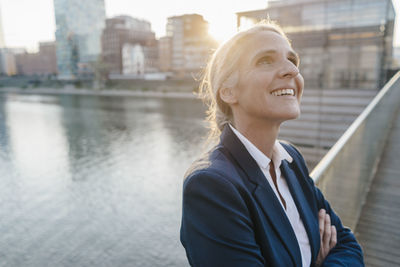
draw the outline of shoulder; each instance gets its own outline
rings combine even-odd
[[[299,149],[293,144],[287,141],[283,140],[279,140],[279,142],[285,149],[290,155],[293,159],[297,165],[301,165],[300,167],[307,169],[307,166],[305,160],[302,155]]]
[[[223,146],[217,146],[193,163],[186,173],[183,186],[185,191],[194,185],[199,186],[203,186],[207,185],[210,186],[218,184],[219,186],[224,185],[227,187],[238,187],[242,182],[239,174],[234,164],[225,150]]]
[[[279,142],[291,156],[297,160],[304,160],[299,150],[295,145],[288,141],[284,140],[279,140]]]

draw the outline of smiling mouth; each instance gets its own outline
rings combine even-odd
[[[295,95],[295,91],[292,89],[278,89],[271,92],[271,94],[275,96],[287,96],[285,95],[293,96]]]

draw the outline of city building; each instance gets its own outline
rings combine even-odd
[[[51,75],[57,73],[56,46],[55,42],[40,42],[39,45],[39,52],[35,53],[28,53],[26,52],[15,55],[17,70],[18,74],[25,75]]]
[[[6,48],[0,48],[0,75],[12,76],[17,74],[17,70],[15,57],[14,53],[12,49]]]
[[[123,47],[123,75],[135,75],[141,78],[145,74],[155,73],[159,71],[158,67],[157,56],[157,51],[155,46],[143,46],[139,44],[132,44],[126,43]]]
[[[158,41],[159,67],[160,71],[165,72],[171,71],[172,65],[171,67],[172,61],[172,37],[170,36],[164,36],[159,39]]]
[[[121,74],[125,75],[129,74],[136,75],[136,74],[140,75],[157,71],[158,67],[158,52],[157,41],[155,37],[155,33],[151,31],[151,25],[148,21],[136,19],[129,16],[117,16],[106,20],[106,26],[102,35],[102,53],[103,61],[109,66],[111,75],[116,74]]]
[[[276,21],[281,25],[291,41],[293,46],[299,54],[301,59],[300,67],[308,88],[349,89],[380,89],[385,82],[392,62],[392,49],[395,14],[392,0],[286,0],[271,2],[267,9],[237,13],[237,28],[244,28],[266,18]]]
[[[171,59],[170,63],[171,69],[175,74],[181,77],[186,76],[190,76],[197,72],[204,67],[212,51],[218,44],[212,39],[208,33],[208,22],[204,20],[202,16],[197,14],[185,14],[185,15],[169,17],[167,23],[167,35],[170,39],[171,55]],[[167,49],[169,44],[167,44],[163,49]],[[167,43],[167,39],[165,39],[165,43]]]
[[[136,75],[140,77],[140,76],[144,75],[145,71],[145,57],[144,53],[143,48],[141,45],[137,44],[133,45],[128,43],[124,45],[122,50],[123,66],[123,74],[127,75],[131,74]]]
[[[88,0],[84,1],[76,0],[54,0],[54,5],[56,25],[57,61],[58,73],[59,79],[74,79],[91,73],[90,65],[94,62],[96,62],[101,54],[101,35],[105,22],[105,15],[104,0]]]

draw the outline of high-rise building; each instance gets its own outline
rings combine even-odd
[[[117,16],[106,20],[106,26],[102,35],[102,51],[103,61],[110,67],[110,74],[142,74],[156,71],[158,64],[157,40],[155,38],[155,34],[151,29],[151,25],[148,21],[136,19],[129,16]],[[131,64],[139,64],[140,66],[134,66]]]
[[[57,59],[58,73],[60,79],[73,79],[85,73],[90,72],[90,63],[97,61],[101,53],[101,34],[105,24],[105,15],[104,0],[54,0],[54,5],[56,25]]]
[[[386,71],[390,68],[392,60],[392,48],[395,14],[392,0],[285,0],[271,2],[268,9],[237,13],[237,25],[240,29],[264,19],[269,18],[279,23],[292,41],[292,45],[300,55],[301,61],[301,71],[309,88],[321,88],[336,89],[340,88],[365,89],[378,89],[386,82]]]
[[[169,17],[167,24],[167,37],[171,37],[171,45],[172,51],[171,66],[172,70],[179,76],[191,75],[194,72],[198,72],[203,67],[204,67],[211,53],[212,48],[215,48],[217,44],[208,34],[208,22],[204,20],[202,16],[197,14],[184,14],[186,15]]]

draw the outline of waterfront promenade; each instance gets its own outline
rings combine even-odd
[[[367,267],[381,267],[400,266],[400,163],[400,113],[398,113],[379,164],[377,172],[373,181],[365,204],[362,211],[356,230],[356,235],[363,248],[365,255],[365,262]]]

